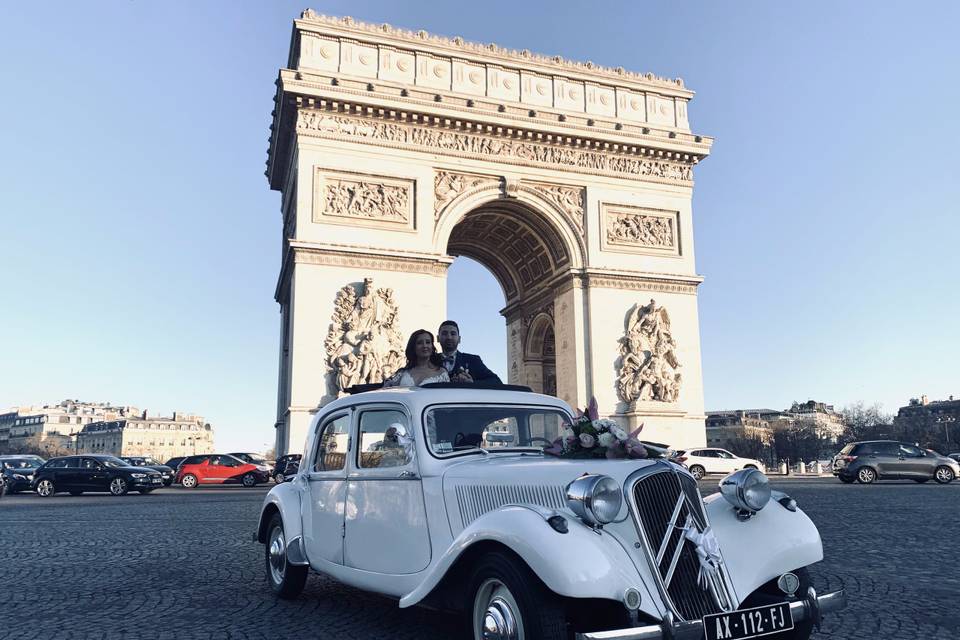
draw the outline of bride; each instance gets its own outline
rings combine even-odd
[[[406,365],[383,383],[383,387],[405,387],[420,386],[424,384],[450,381],[448,373],[442,365],[442,359],[435,347],[434,337],[432,333],[423,329],[415,331],[410,337],[405,348],[405,353],[407,361]]]

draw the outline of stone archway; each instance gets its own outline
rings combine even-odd
[[[272,189],[280,191],[284,253],[275,296],[281,311],[276,437],[278,454],[301,447],[311,415],[351,384],[376,381],[402,364],[402,344],[413,328],[436,326],[446,315],[446,270],[456,256],[467,256],[488,267],[503,288],[509,380],[552,393],[579,407],[595,395],[603,413],[630,427],[646,421],[648,438],[682,446],[702,444],[705,440],[696,293],[700,281],[692,255],[692,167],[709,154],[711,140],[690,132],[686,107],[693,94],[679,81],[396,29],[305,12],[295,21],[288,66],[279,72],[266,174]]]

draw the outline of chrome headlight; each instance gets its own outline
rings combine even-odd
[[[763,473],[755,469],[743,469],[726,476],[720,483],[720,490],[725,499],[733,505],[739,511],[754,513],[762,509],[767,503],[772,495],[768,479]]]
[[[147,476],[147,474],[141,473],[130,473],[131,477],[134,478],[140,479],[148,477]]]
[[[607,524],[615,519],[621,508],[623,500],[622,492],[619,485],[613,478],[603,475],[589,474],[580,477],[571,482],[566,488],[567,506],[581,519],[590,526]]]

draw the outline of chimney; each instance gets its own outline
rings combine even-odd
[[[923,394],[922,396],[921,394],[921,404],[925,406],[929,403],[927,395]]]
[[[146,409],[142,411],[141,419],[146,420],[147,416],[147,411]]]

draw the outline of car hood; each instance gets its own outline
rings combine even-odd
[[[154,470],[163,474],[172,474],[174,470],[170,467],[165,465],[150,465],[142,467],[139,468]]]
[[[687,473],[685,469],[664,459],[607,460],[603,459],[561,459],[538,455],[518,455],[503,453],[495,453],[482,457],[473,457],[447,469],[443,475],[443,493],[451,525],[455,535],[474,520],[485,513],[509,504],[533,504],[556,510],[566,510],[566,485],[583,474],[601,474],[610,476],[622,485],[634,471],[657,464],[669,466]]]
[[[143,473],[149,476],[156,476],[160,475],[158,471],[151,467],[139,466],[128,466],[124,467],[118,467],[113,470],[119,471],[123,471],[133,473]]]

